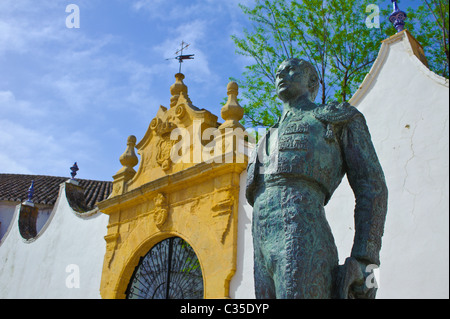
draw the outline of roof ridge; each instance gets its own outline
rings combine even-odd
[[[0,176],[5,176],[10,175],[19,176],[38,177],[47,177],[56,178],[67,179],[71,179],[71,177],[57,176],[50,175],[34,174],[29,174],[11,173],[0,173]],[[112,184],[112,180],[110,181],[105,180],[93,179],[76,178],[76,180],[90,181],[97,182],[111,182]]]
[[[58,195],[59,185],[71,179],[68,177],[45,175],[22,174],[6,173],[0,173],[0,200],[3,200],[16,202],[25,200],[27,196],[27,191],[33,179],[35,182],[35,188],[33,197],[33,201],[38,204],[54,205]],[[104,199],[112,192],[112,181],[106,181],[87,179],[76,179],[84,190],[84,196],[89,208],[93,207],[95,203]]]

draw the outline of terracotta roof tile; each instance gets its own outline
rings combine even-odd
[[[32,199],[34,203],[39,204],[54,205],[58,195],[60,183],[61,184],[70,178],[65,177],[61,177],[38,175],[6,174],[0,174],[0,200],[18,202],[22,202],[26,200],[28,196],[28,189],[31,185],[31,181],[34,180],[34,194]],[[81,179],[76,179],[84,189],[84,193],[87,205],[89,209],[93,209],[96,203],[105,199],[108,197],[112,190],[112,182]]]

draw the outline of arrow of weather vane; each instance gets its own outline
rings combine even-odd
[[[190,60],[194,59],[194,54],[183,54],[183,50],[187,48],[190,44],[186,43],[183,41],[181,41],[181,49],[174,53],[179,55],[175,56],[177,57],[166,59],[167,60],[177,59],[180,64],[180,68],[178,72],[181,73],[181,63],[183,63],[183,60]]]

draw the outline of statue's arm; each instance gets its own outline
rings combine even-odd
[[[387,204],[388,192],[383,172],[374,148],[366,122],[362,114],[359,114],[348,123],[342,133],[341,138],[348,181],[354,192],[356,201],[354,216],[355,220],[355,233],[351,256],[364,264],[380,264],[379,255],[387,210]]]
[[[256,171],[258,169],[257,164],[257,151],[258,147],[256,147],[252,150],[247,169],[246,192],[246,198],[249,204],[253,207],[254,205],[254,200],[256,185],[256,179],[257,177],[256,174],[260,173]]]

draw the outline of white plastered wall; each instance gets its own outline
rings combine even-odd
[[[106,233],[108,216],[98,212],[84,218],[77,216],[68,204],[65,193],[65,184],[62,184],[57,201],[49,219],[36,238],[30,242],[26,242],[19,233],[18,222],[20,205],[17,205],[12,222],[0,245],[0,298],[100,298],[99,290],[103,261],[106,245],[103,237]]]
[[[252,224],[252,208],[248,203],[245,196],[245,188],[247,176],[247,172],[245,169],[240,176],[239,210],[238,223],[237,266],[236,272],[230,282],[230,297],[238,299],[251,299],[255,298],[254,288],[253,267],[253,253]]]
[[[448,81],[432,72],[414,55],[409,37],[403,32],[384,42],[377,59],[357,93],[349,102],[355,106],[365,115],[377,153],[385,174],[389,192],[388,210],[381,252],[381,266],[376,272],[379,286],[377,298],[449,298],[449,90]],[[252,207],[246,202],[245,195],[246,171],[241,174],[241,187],[238,232],[238,264],[236,274],[231,280],[230,293],[231,298],[254,298],[253,281],[253,251],[251,229]],[[327,217],[334,235],[341,263],[350,255],[354,234],[354,195],[345,177],[326,208]]]
[[[361,86],[362,94],[358,93],[349,101],[365,115],[379,159],[384,171],[389,191],[388,210],[380,258],[378,298],[449,298],[449,95],[448,80],[438,76],[425,67],[413,53],[409,37],[404,33],[385,42],[371,71]],[[350,253],[353,241],[354,229],[353,211],[355,203],[353,194],[345,179],[326,208],[327,216],[333,231],[338,248],[341,264]]]

